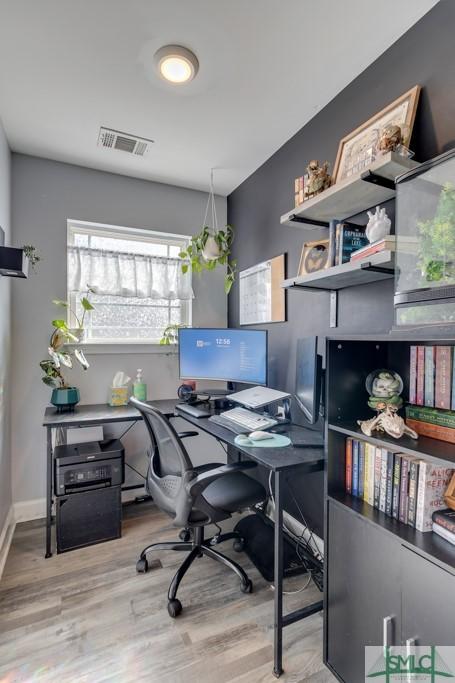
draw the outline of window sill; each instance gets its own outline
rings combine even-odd
[[[178,349],[177,345],[161,345],[158,343],[148,342],[95,342],[85,341],[80,344],[86,356],[104,354],[108,355],[131,354],[152,354],[170,356],[174,356],[178,354]],[[75,348],[80,345],[75,344],[67,344],[68,348]]]

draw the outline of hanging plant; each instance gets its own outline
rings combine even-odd
[[[192,237],[187,247],[180,252],[179,257],[185,261],[181,266],[183,274],[191,267],[192,271],[199,274],[204,270],[212,271],[219,265],[227,267],[224,285],[225,294],[229,293],[235,280],[236,270],[236,260],[229,260],[234,236],[234,229],[228,224],[222,229],[218,228],[213,181],[213,168],[211,174],[210,190],[202,229],[200,233]],[[212,228],[207,223],[209,208],[211,209],[212,219]]]
[[[23,251],[25,255],[29,260],[32,270],[36,271],[36,266],[41,260],[41,256],[37,253],[36,248],[32,245],[23,245]]]

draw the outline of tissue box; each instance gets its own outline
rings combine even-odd
[[[123,406],[128,404],[128,398],[129,400],[128,391],[128,387],[111,387],[110,390],[109,400],[108,402],[110,406]]]

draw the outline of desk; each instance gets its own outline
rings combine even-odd
[[[234,441],[236,435],[232,432],[206,418],[196,418],[179,410],[177,399],[168,399],[148,402],[168,416],[178,416],[224,443],[235,448],[238,453],[273,472],[275,493],[274,558],[274,674],[277,678],[283,673],[282,662],[282,636],[284,627],[322,610],[324,604],[321,600],[288,614],[283,613],[283,472],[295,468],[308,472],[319,471],[324,468],[324,451],[320,448],[296,448],[292,446],[277,448],[269,448],[239,447]],[[43,424],[47,431],[47,487],[46,510],[46,557],[52,556],[51,532],[53,493],[53,463],[52,430],[58,428],[81,427],[85,426],[121,422],[133,422],[141,420],[141,416],[133,406],[111,407],[106,404],[76,406],[72,413],[57,413],[54,408],[46,408]],[[291,440],[298,440],[304,430],[300,427],[289,425],[285,431]]]

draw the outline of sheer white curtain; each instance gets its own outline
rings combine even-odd
[[[68,288],[70,292],[83,292],[89,285],[97,294],[117,296],[171,300],[189,300],[194,298],[191,282],[190,268],[184,275],[181,268],[182,262],[180,258],[161,257],[101,250],[77,246],[68,246]]]

